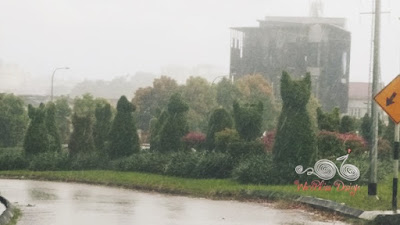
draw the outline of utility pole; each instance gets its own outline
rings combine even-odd
[[[372,125],[371,130],[371,135],[370,158],[370,175],[368,187],[368,195],[373,196],[377,196],[377,158],[378,136],[378,110],[377,105],[374,101],[371,106]],[[378,91],[378,86],[380,74],[380,28],[381,20],[380,22],[381,6],[381,0],[375,0],[375,18],[374,41],[374,46],[373,69],[372,92],[372,96],[369,96],[372,98],[377,95]]]

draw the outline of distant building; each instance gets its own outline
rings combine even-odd
[[[370,103],[371,96],[369,96],[369,89],[371,84],[370,83],[362,82],[350,82],[349,85],[349,90],[348,111],[348,115],[357,118],[362,118],[367,112],[368,114],[368,106]]]
[[[230,75],[234,80],[248,74],[261,74],[267,78],[274,88],[274,92],[276,96],[280,96],[280,79],[283,69],[294,77],[300,78],[308,72],[311,74],[313,83],[313,93],[319,100],[324,110],[330,110],[335,107],[339,107],[342,113],[346,113],[348,105],[348,90],[350,55],[351,36],[349,31],[345,30],[345,19],[339,18],[297,17],[267,17],[259,22],[259,27],[236,27],[231,29],[231,44]]]
[[[371,101],[373,101],[371,91],[372,91],[372,87],[371,83],[363,82],[349,82],[349,92],[348,111],[347,115],[357,118],[361,118],[367,113],[371,110],[370,107]],[[385,114],[378,105],[378,109],[379,117],[386,123],[388,118],[387,119],[386,112]],[[385,85],[382,83],[378,83],[378,90],[383,89]]]

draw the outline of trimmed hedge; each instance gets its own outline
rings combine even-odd
[[[29,167],[27,167],[31,170],[36,171],[44,171],[48,170],[52,171],[59,170],[64,170],[69,169],[70,162],[68,156],[68,154],[60,152],[43,152],[45,153],[40,153],[34,156],[30,159]]]
[[[157,153],[145,153],[135,154],[127,158],[116,160],[111,163],[113,169],[123,171],[131,171],[153,173],[172,176],[195,178],[225,178],[230,177],[233,167],[232,158],[227,154],[210,152],[180,152],[176,153],[165,154]]]
[[[23,150],[24,149],[18,148],[1,148],[0,151],[0,170],[11,170],[26,169],[28,165],[28,160],[26,160]]]
[[[241,162],[239,164],[233,171],[233,178],[241,183],[269,184],[276,183],[276,177],[275,179],[276,174],[274,174],[272,156],[268,154],[261,154],[257,155],[253,155],[249,157]]]

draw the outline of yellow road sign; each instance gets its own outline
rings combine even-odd
[[[394,79],[377,94],[374,98],[378,105],[380,105],[383,110],[390,116],[393,121],[397,124],[400,122],[400,75],[399,75]]]

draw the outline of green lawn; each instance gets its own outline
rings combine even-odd
[[[280,199],[289,199],[301,195],[305,195],[328,199],[356,208],[364,210],[391,210],[392,182],[390,176],[382,183],[378,184],[378,192],[379,200],[367,196],[367,186],[362,186],[353,197],[347,192],[338,192],[334,187],[331,192],[319,191],[297,191],[297,185],[244,185],[228,179],[191,179],[133,172],[104,171],[100,170],[91,170],[89,171],[47,171],[43,172],[31,171],[0,171],[0,176],[5,177],[32,179],[39,179],[72,182],[80,182],[146,190],[188,195],[200,197],[217,198],[227,198],[240,199],[257,198]]]

